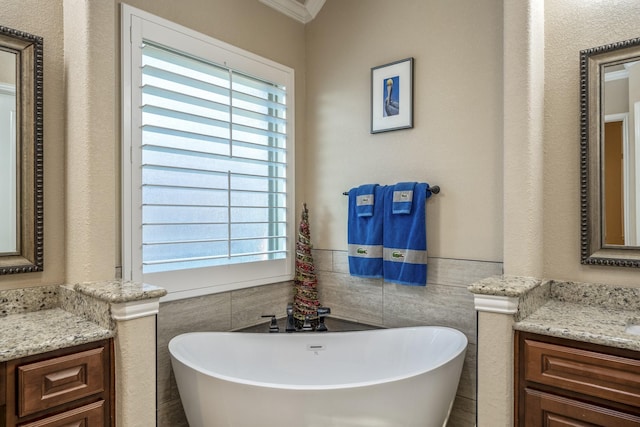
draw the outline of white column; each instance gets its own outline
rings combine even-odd
[[[148,427],[156,424],[156,317],[159,307],[159,299],[111,304],[112,316],[117,323],[117,334],[115,338],[116,400],[116,425],[130,427]]]
[[[475,295],[474,299],[478,317],[477,411],[477,427],[512,427],[514,418],[513,359],[513,328],[514,318],[518,305],[518,297]]]

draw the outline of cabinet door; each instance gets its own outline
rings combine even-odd
[[[525,415],[521,420],[521,425],[528,427],[592,427],[596,426],[609,427],[640,427],[640,417],[582,402],[531,389],[525,388]]]

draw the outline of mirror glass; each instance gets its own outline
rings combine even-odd
[[[581,210],[582,214],[581,237],[581,259],[583,264],[593,264],[640,267],[640,38],[637,38],[581,51]]]
[[[0,26],[0,274],[10,274],[43,271],[43,197],[43,38],[20,31]]]
[[[16,53],[0,50],[0,200],[4,201],[0,206],[0,255],[16,255],[19,248],[17,239],[19,226],[17,219],[19,215],[17,193],[16,166],[18,161],[16,149],[17,104],[16,99]]]
[[[610,65],[605,64],[603,68],[603,86],[602,90],[603,106],[602,148],[603,152],[602,167],[603,175],[602,180],[603,184],[602,195],[603,219],[602,228],[604,245],[638,247],[640,240],[640,197],[636,196],[640,191],[640,149],[636,149],[636,141],[640,142],[640,61],[632,58],[621,63]]]

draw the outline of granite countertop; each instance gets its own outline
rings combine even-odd
[[[468,289],[471,293],[475,294],[496,296],[505,297],[521,297],[534,289],[540,285],[541,281],[535,278],[515,276],[493,276],[481,280],[469,286]]]
[[[563,301],[551,299],[529,316],[514,324],[514,329],[529,332],[620,348],[640,351],[640,336],[626,333],[625,329],[628,324],[640,320],[638,311],[617,309]]]
[[[513,316],[515,322],[513,328],[518,330],[631,350],[640,351],[640,336],[624,332],[628,325],[640,325],[640,288],[617,287],[609,285],[538,279],[514,276],[494,276],[480,281],[469,286],[469,291],[477,295],[487,295],[498,298],[512,298],[518,300],[517,309]]]
[[[114,331],[100,327],[82,317],[58,308],[37,311],[13,314],[0,318],[0,362],[34,354],[41,353],[113,337]]]
[[[99,300],[114,303],[120,303],[144,300],[163,297],[168,292],[163,288],[143,283],[123,281],[121,280],[114,280],[112,281],[80,283],[73,285],[76,291],[92,297]]]
[[[115,336],[116,323],[112,316],[114,307],[121,304],[136,303],[140,301],[157,299],[167,294],[165,289],[150,285],[119,280],[92,282],[65,285],[30,287],[11,290],[0,290],[0,362],[26,356],[87,343]]]

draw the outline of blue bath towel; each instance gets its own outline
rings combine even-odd
[[[375,185],[373,189],[374,202],[371,206],[371,216],[360,216],[357,205],[359,188],[354,188],[349,191],[348,232],[348,250],[349,270],[351,275],[370,278],[383,278],[383,225],[385,192],[386,187]]]
[[[406,285],[425,286],[427,282],[427,252],[426,229],[426,200],[431,194],[428,183],[416,183],[413,189],[411,206],[402,205],[399,209],[401,213],[393,213],[394,193],[397,186],[390,186],[385,195],[385,203],[383,231],[383,269],[385,281]],[[407,191],[405,183],[397,187],[399,192]],[[407,209],[411,213],[406,213]]]

